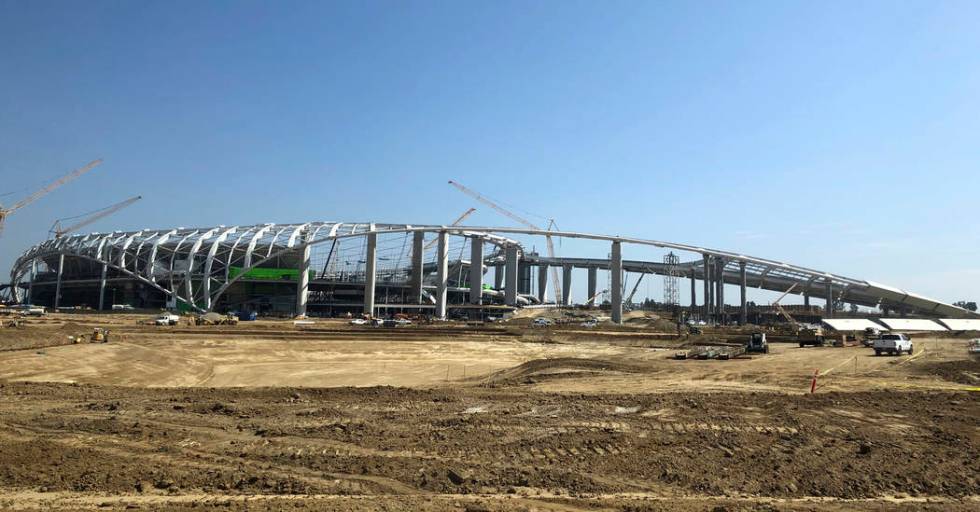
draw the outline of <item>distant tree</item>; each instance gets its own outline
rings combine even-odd
[[[963,301],[959,301],[954,303],[954,305],[971,311],[976,312],[978,309],[977,303],[972,301],[971,302]]]

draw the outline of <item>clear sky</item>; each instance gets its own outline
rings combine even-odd
[[[0,194],[7,205],[45,181],[100,156],[106,162],[97,170],[10,217],[0,241],[0,271],[5,276],[16,254],[44,238],[54,219],[93,210],[142,193],[142,202],[86,230],[324,220],[448,223],[473,203],[445,183],[450,178],[529,212],[556,219],[560,228],[686,242],[785,261],[904,288],[947,301],[980,299],[980,230],[977,225],[980,176],[980,2],[712,2],[548,2],[382,2],[0,1]],[[468,221],[480,225],[513,225],[484,207]]]

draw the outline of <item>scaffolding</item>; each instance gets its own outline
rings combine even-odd
[[[664,305],[679,305],[679,277],[678,266],[680,262],[679,257],[671,251],[663,257],[663,261],[665,269],[663,280]]]

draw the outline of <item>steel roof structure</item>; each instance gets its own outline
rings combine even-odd
[[[329,222],[302,223],[160,229],[104,233],[79,234],[48,240],[27,249],[16,261],[11,271],[14,297],[21,301],[25,284],[36,261],[67,257],[90,261],[204,310],[209,310],[219,297],[246,272],[280,256],[300,254],[312,247],[340,240],[401,234],[428,233],[469,240],[478,239],[497,248],[518,247],[524,264],[612,268],[611,259],[580,258],[546,258],[526,253],[514,236],[543,236],[591,240],[630,245],[650,246],[698,255],[701,259],[681,263],[674,270],[691,279],[720,279],[724,283],[782,292],[793,287],[792,293],[862,305],[901,308],[928,315],[957,318],[977,318],[977,314],[949,304],[886,285],[754,256],[686,244],[647,239],[567,231],[548,231],[523,228]],[[667,270],[662,262],[629,261],[619,262],[625,271],[664,274]],[[235,275],[228,270],[233,266],[243,270]],[[499,263],[502,250],[487,259],[496,258]],[[717,264],[720,274],[711,267]]]

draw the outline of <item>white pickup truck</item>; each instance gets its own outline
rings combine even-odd
[[[162,314],[155,319],[154,323],[159,326],[173,326],[178,324],[181,318],[177,315],[166,313]]]
[[[884,351],[891,355],[901,355],[901,353],[907,351],[910,356],[913,352],[913,344],[910,338],[906,334],[897,333],[893,334],[882,334],[878,339],[874,340],[873,346],[876,356],[880,356]]]

